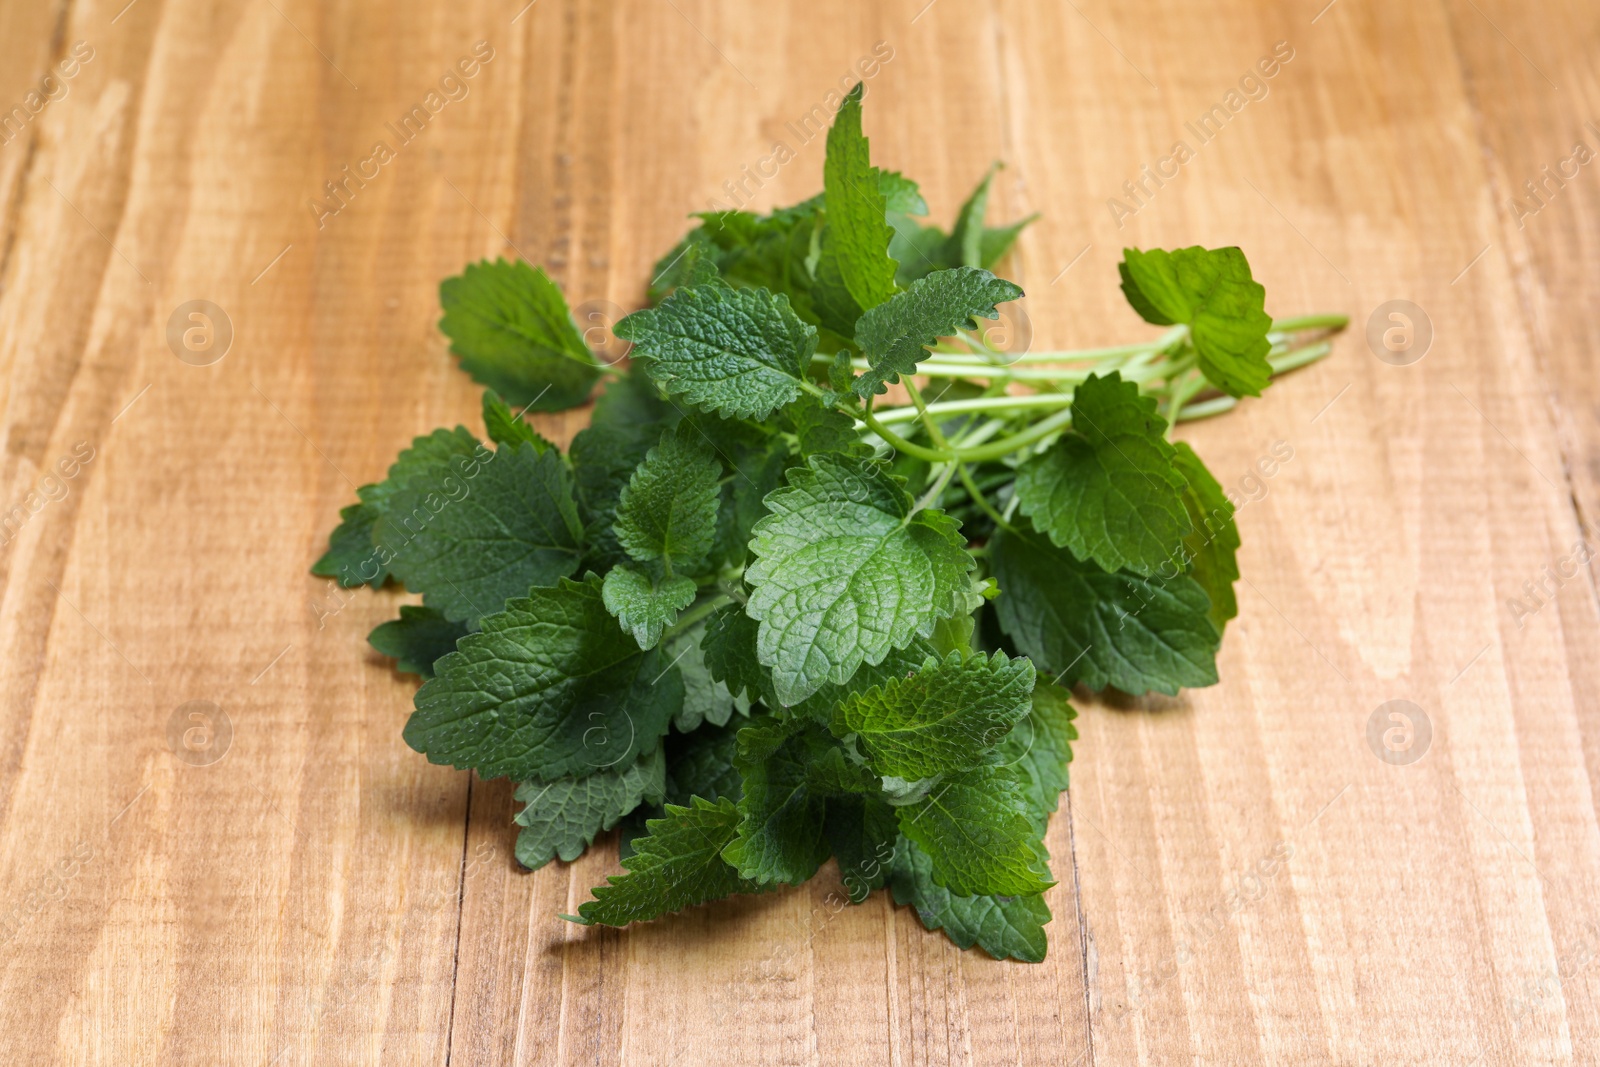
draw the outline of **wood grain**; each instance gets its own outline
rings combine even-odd
[[[0,553],[0,1054],[14,1063],[1546,1064],[1600,1059],[1600,930],[1588,912],[1600,889],[1600,611],[1587,566],[1533,602],[1525,586],[1568,557],[1600,509],[1600,394],[1585,315],[1600,298],[1600,166],[1586,165],[1529,217],[1510,201],[1581,140],[1600,154],[1599,11],[1579,0],[1102,2],[903,0],[735,5],[725,0],[345,3],[74,0],[0,6],[0,112],[85,42],[94,55],[0,152],[0,514],[25,508]],[[1186,435],[1245,505],[1241,613],[1223,646],[1221,685],[1173,700],[1082,700],[1074,785],[1048,838],[1057,875],[1049,961],[1029,968],[958,950],[879,897],[836,914],[831,866],[810,885],[615,932],[561,922],[616,865],[614,841],[530,875],[512,861],[511,789],[427,764],[399,739],[413,686],[364,644],[397,596],[337,593],[306,574],[341,506],[418,432],[476,418],[476,396],[435,331],[437,280],[485,254],[542,262],[597,322],[639,304],[654,259],[781,140],[796,157],[751,192],[757,208],[802,198],[819,188],[822,146],[795,126],[881,41],[894,51],[869,84],[867,127],[877,161],[915,176],[942,219],[995,158],[999,214],[1045,213],[1013,256],[1037,346],[1096,344],[1146,335],[1115,289],[1123,245],[1241,244],[1278,313],[1344,310],[1354,322],[1329,359]],[[311,208],[480,40],[494,52],[454,100],[334,213]],[[1434,331],[1427,355],[1404,367],[1377,360],[1363,334],[1375,308],[1401,298],[1422,307]],[[1433,733],[1420,760],[1389,766],[1368,750],[1368,719],[1394,698],[1420,705]],[[168,346],[168,318],[191,299],[222,307],[234,336],[223,359],[191,366]],[[1187,129],[1282,42],[1294,56],[1204,145]],[[1184,139],[1194,157],[1119,221],[1107,204]],[[584,423],[581,411],[540,420],[562,442]],[[204,736],[180,706],[215,703]]]

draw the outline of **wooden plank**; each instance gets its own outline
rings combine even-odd
[[[1584,908],[1600,886],[1595,595],[1586,572],[1537,613],[1508,607],[1581,536],[1572,502],[1595,514],[1594,378],[1579,316],[1594,303],[1594,199],[1587,169],[1520,230],[1508,198],[1594,116],[1593,13],[1580,4],[1302,4],[904,0],[876,4],[520,3],[231,7],[149,1],[0,10],[7,101],[84,40],[95,56],[0,154],[1,507],[27,510],[0,555],[0,1050],[18,1062],[900,1063],[1587,1062],[1597,1057],[1595,931]],[[1245,496],[1242,610],[1224,646],[1221,685],[1174,701],[1084,701],[1071,804],[1052,824],[1051,958],[1032,968],[960,952],[882,898],[836,912],[831,867],[811,884],[617,933],[561,922],[615,866],[614,841],[530,876],[512,862],[511,789],[426,764],[399,740],[412,686],[364,646],[397,597],[335,594],[304,573],[343,504],[418,432],[476,417],[476,391],[451,364],[435,328],[437,280],[480,255],[516,254],[548,266],[597,324],[638,303],[653,261],[711,200],[767,207],[815,192],[823,153],[805,118],[880,41],[894,51],[872,80],[867,124],[878,160],[915,176],[945,217],[992,159],[1005,158],[997,212],[1045,211],[1015,257],[1038,346],[1089,344],[1143,335],[1113,287],[1122,244],[1242,244],[1279,313],[1347,309],[1357,324],[1329,360],[1184,436]],[[372,179],[345,184],[342,204],[311,208],[482,39],[494,56]],[[1295,55],[1162,187],[1142,175],[1281,40]],[[1374,308],[1403,297],[1427,310],[1433,348],[1410,366],[1380,363],[1361,335]],[[183,363],[166,340],[173,309],[200,298],[225,308],[234,341],[218,363]],[[1393,698],[1421,705],[1433,737],[1416,763],[1385,765],[1368,748],[1369,717]],[[232,728],[221,759],[220,717],[189,719],[188,701],[215,702]],[[540,420],[562,442],[584,422],[582,411]],[[794,155],[767,178],[776,141]]]
[[[1034,204],[1082,204],[1087,230],[1047,221],[1024,247],[1030,281],[1058,269],[1092,241],[1066,292],[1031,290],[1033,322],[1061,342],[1102,343],[1128,319],[1108,281],[1120,245],[1243,244],[1278,313],[1346,309],[1356,325],[1331,358],[1228,417],[1185,433],[1232,486],[1281,440],[1294,452],[1243,511],[1242,612],[1223,649],[1221,686],[1174,700],[1091,706],[1083,717],[1073,807],[1089,954],[1096,1063],[1581,1062],[1593,1056],[1588,999],[1547,995],[1525,1011],[1524,983],[1561,964],[1583,927],[1570,906],[1591,893],[1600,860],[1583,740],[1594,709],[1594,602],[1577,592],[1525,631],[1500,607],[1525,579],[1568,552],[1577,534],[1552,425],[1506,255],[1490,253],[1453,286],[1451,282],[1498,233],[1470,104],[1448,64],[1412,62],[1449,37],[1455,6],[1342,3],[1321,15],[1309,5],[1008,6],[1020,163]],[[1368,314],[1396,297],[1424,306],[1437,334],[1427,358],[1404,368],[1379,362],[1361,338]],[[1418,763],[1388,767],[1367,751],[1367,718],[1386,700],[1417,701],[1433,725],[1432,746]],[[1187,128],[1282,41],[1296,56],[1204,145]],[[1177,179],[1141,198],[1121,230],[1102,204],[1179,141],[1196,150]],[[1118,123],[1106,122],[1105,96],[1127,102]],[[1068,63],[1056,43],[1087,41]]]

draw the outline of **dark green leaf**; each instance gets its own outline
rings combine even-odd
[[[824,732],[814,726],[784,723],[768,720],[740,729],[735,762],[742,775],[741,817],[737,838],[724,849],[724,858],[737,869],[740,876],[763,883],[777,881],[799,884],[812,876],[829,853],[823,837],[824,797],[811,787],[809,765],[832,747]]]
[[[1016,959],[1026,962],[1041,962],[1047,954],[1047,940],[1043,927],[1052,917],[1040,894],[1017,896],[956,896],[932,880],[932,859],[912,842],[901,838],[889,882],[896,904],[914,906],[924,926],[930,930],[943,929],[955,945],[965,950],[976,943],[995,959]]]
[[[380,653],[397,660],[397,669],[427,678],[433,678],[435,661],[456,649],[458,640],[469,632],[466,624],[448,619],[440,612],[426,606],[404,605],[400,609],[400,618],[378,625],[369,636],[369,644]]]
[[[485,392],[483,399],[483,417],[487,435],[499,445],[514,445],[525,442],[532,445],[539,452],[553,451],[556,447],[543,437],[517,413],[513,412],[500,396],[491,389]]]
[[[663,565],[667,574],[693,574],[703,566],[715,540],[722,466],[708,444],[692,426],[682,426],[666,433],[636,470],[622,493],[616,511],[615,532],[621,547],[639,562]]]
[[[1176,465],[1174,447],[1163,437],[1166,426],[1153,399],[1141,395],[1137,386],[1114,372],[1104,378],[1092,374],[1074,393],[1072,408],[1073,428],[1045,452],[1028,460],[1018,471],[1015,490],[1021,509],[1054,543],[1111,571],[1124,568],[1146,576],[1172,560],[1192,526],[1184,498],[1186,480]]]
[[[958,896],[1034,894],[1053,886],[1039,830],[1029,812],[1024,793],[1013,770],[991,766],[983,766],[943,777],[924,799],[898,808],[901,832],[930,856],[932,880]]]
[[[1220,635],[1228,621],[1237,616],[1237,602],[1233,587],[1240,575],[1236,557],[1241,541],[1233,516],[1234,508],[1222,488],[1187,443],[1180,442],[1175,445],[1177,466],[1187,480],[1185,500],[1193,528],[1182,543],[1190,560],[1189,573],[1206,592],[1211,602],[1210,620]]]
[[[856,340],[871,367],[854,381],[853,390],[864,399],[883,392],[902,375],[910,375],[940,337],[953,335],[958,328],[976,329],[975,317],[998,318],[997,304],[1024,296],[1021,287],[974,266],[933,272],[862,315],[856,327]]]
[[[570,408],[585,401],[601,373],[571,317],[559,287],[538,268],[498,259],[469,265],[461,275],[445,279],[439,288],[444,314],[438,326],[452,341],[451,349],[460,359],[462,368],[480,384],[498,391],[511,404],[542,412]]]
[[[832,797],[826,802],[825,838],[837,862],[847,895],[852,903],[862,903],[873,889],[883,886],[893,860],[898,833],[898,823],[895,810],[880,797],[869,795]]]
[[[613,828],[621,818],[643,803],[660,803],[665,791],[666,762],[660,746],[623,767],[601,770],[582,777],[568,777],[545,783],[533,782],[520,784],[513,799],[526,805],[514,818],[521,827],[515,847],[516,859],[525,867],[535,870],[557,857],[568,862],[578,858],[600,832]]]
[[[634,853],[624,864],[628,873],[608,878],[608,885],[593,889],[595,899],[580,906],[581,923],[623,926],[738,893],[761,893],[773,887],[740,878],[734,868],[722,859],[721,852],[733,839],[739,816],[732,802],[724,798],[715,803],[696,798],[687,808],[668,804],[665,818],[649,821],[648,834],[633,841]]]

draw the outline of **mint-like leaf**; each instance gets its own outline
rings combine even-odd
[[[445,279],[439,288],[444,315],[438,326],[452,341],[451,350],[460,358],[462,369],[483,385],[495,390],[513,405],[539,411],[562,410],[584,402],[601,373],[572,319],[559,288],[544,272],[525,263],[498,259],[469,265],[461,275]]]
[[[762,418],[798,397],[816,344],[816,328],[800,320],[784,295],[776,296],[764,289],[733,289],[722,286],[688,286],[678,289],[656,309],[636,312],[615,325],[614,334],[635,344],[634,357],[643,359],[649,375],[670,394],[682,396],[688,403],[728,418]]]
[[[680,612],[694,601],[697,591],[695,580],[680,575],[654,579],[624,565],[618,565],[607,574],[603,583],[603,599],[606,607],[617,619],[622,628],[634,637],[641,649],[652,649],[660,642],[664,628],[672,624]]]
[[[1233,518],[1234,508],[1222,488],[1189,445],[1180,441],[1176,446],[1175,463],[1187,482],[1184,497],[1193,528],[1182,542],[1190,562],[1189,574],[1206,592],[1211,602],[1210,620],[1218,633],[1222,633],[1227,622],[1237,615],[1237,602],[1233,587],[1240,575],[1236,556],[1242,542]]]
[[[1264,312],[1264,288],[1253,280],[1248,262],[1240,249],[1233,247],[1210,250],[1198,246],[1171,251],[1126,249],[1120,269],[1124,293],[1132,306],[1147,321],[1157,325],[1188,324],[1201,371],[1213,385],[1232,396],[1259,395],[1271,378],[1271,368],[1266,358],[1271,346],[1266,337],[1273,320]]]
[[[372,631],[368,639],[372,647],[382,654],[396,659],[397,670],[430,678],[434,676],[434,665],[437,660],[456,650],[457,642],[469,632],[464,623],[447,619],[440,611],[424,606],[402,605],[398,619],[383,623]]]
[[[1014,769],[1020,776],[1030,812],[1042,834],[1049,815],[1057,809],[1060,793],[1068,787],[1069,781],[1067,766],[1072,758],[1071,744],[1078,736],[1073,723],[1076,714],[1070,704],[1067,691],[1047,681],[1035,685],[1028,714],[995,748],[1002,765]]]
[[[824,325],[844,335],[850,334],[860,313],[881,303],[896,291],[896,262],[887,254],[892,234],[886,218],[887,205],[878,171],[871,165],[868,139],[862,135],[861,114],[862,85],[858,83],[841,105],[828,135],[824,171],[824,197],[826,217],[814,289],[818,312]]]
[[[528,443],[541,453],[554,450],[555,446],[541,435],[517,413],[513,411],[493,389],[485,391],[482,404],[486,435],[498,445],[515,445],[521,443]]]
[[[856,341],[868,360],[870,369],[854,380],[853,390],[864,399],[886,391],[887,383],[896,383],[901,375],[911,375],[929,348],[941,337],[952,335],[960,328],[976,328],[975,317],[998,318],[997,304],[1024,296],[1022,288],[975,266],[933,272],[862,315],[856,326]]]
[[[520,784],[513,799],[526,805],[513,819],[521,828],[514,849],[518,862],[530,870],[537,869],[556,857],[569,862],[579,857],[599,833],[614,827],[624,816],[643,803],[660,803],[665,791],[666,763],[662,748],[658,746],[634,762],[579,777],[568,777],[545,783],[531,782]]]
[[[777,881],[797,884],[811,877],[829,853],[823,837],[824,798],[811,788],[810,763],[829,748],[825,735],[815,726],[799,726],[769,719],[739,731],[735,762],[742,776],[742,796],[738,805],[741,816],[736,839],[723,850],[724,858],[738,870],[739,876],[763,883]]]
[[[1040,893],[1020,896],[958,896],[933,881],[931,858],[914,843],[902,837],[893,862],[890,885],[896,904],[913,906],[924,926],[930,930],[943,929],[952,942],[964,950],[976,943],[995,959],[1013,958],[1027,962],[1041,962],[1046,956],[1047,940],[1043,926],[1053,918]]]
[[[744,575],[753,588],[745,611],[761,624],[758,637],[759,662],[770,668],[778,700],[786,705],[801,701],[827,682],[845,683],[863,662],[878,663],[892,650],[930,633],[935,622],[954,613],[972,563],[954,521],[933,510],[914,512],[912,499],[882,463],[826,452],[789,471],[789,485],[767,496],[770,515],[756,525],[750,548],[757,558]]]
[[[853,734],[873,769],[879,774],[913,780],[970,768],[982,761],[984,752],[1009,732],[1029,711],[1035,669],[1026,659],[1010,660],[998,652],[991,660],[980,654],[966,659],[957,651],[940,661],[931,659],[912,676],[892,678],[883,685],[845,698],[833,712],[832,731],[842,737]]]
[[[901,832],[930,856],[932,881],[959,896],[992,895],[1028,895],[1053,886],[1039,828],[1032,819],[1015,772],[1005,768],[983,766],[944,777],[923,800],[898,808]]]
[[[600,579],[592,575],[581,583],[563,579],[554,588],[536,588],[526,597],[507,600],[504,611],[484,617],[481,631],[460,640],[457,651],[435,663],[436,676],[417,691],[414,711],[404,732],[406,742],[433,762],[476,769],[482,777],[546,781],[623,765],[654,746],[682,705],[682,679],[657,651],[641,652],[635,641],[618,627],[603,605]]]
[[[1072,406],[1072,432],[1063,435],[1049,450],[1027,461],[1017,473],[1016,491],[1021,511],[1055,543],[1112,571],[1125,568],[1147,576],[1172,559],[1192,525],[1184,498],[1187,481],[1175,464],[1176,449],[1164,439],[1166,426],[1153,399],[1141,395],[1137,387],[1113,372],[1107,377],[1092,375],[1075,390]]]
[[[615,533],[622,548],[638,562],[663,565],[667,574],[696,572],[704,564],[715,540],[722,466],[706,441],[692,426],[681,426],[667,433],[647,455],[621,493],[616,512]]]
[[[411,589],[425,593],[428,603],[452,619],[471,621],[500,610],[507,598],[525,593],[531,585],[549,585],[576,572],[582,549],[582,533],[569,474],[559,454],[526,443],[502,447],[479,465],[456,455],[409,472],[386,504],[377,527],[376,540],[395,552],[389,569]]]
[[[989,544],[989,558],[1002,593],[994,603],[1001,627],[1043,673],[1061,672],[1063,682],[1082,681],[1093,690],[1112,686],[1134,695],[1153,690],[1174,695],[1180,687],[1209,686],[1217,681],[1215,655],[1221,639],[1209,618],[1211,604],[1204,590],[1189,576],[1147,578],[1124,571],[1111,573],[1056,547],[1024,525],[1019,533],[1000,532]]]
[[[648,822],[648,834],[633,841],[634,853],[624,864],[627,874],[608,878],[608,885],[594,888],[594,899],[579,906],[580,923],[624,926],[737,893],[761,893],[773,887],[744,879],[720,856],[723,849],[733,840],[739,816],[732,802],[725,798],[713,803],[696,797],[689,806],[667,805],[665,817]]]
[[[825,838],[836,860],[847,895],[852,903],[862,903],[873,889],[882,887],[889,874],[899,833],[897,816],[893,807],[877,795],[836,796],[827,800],[824,827]]]

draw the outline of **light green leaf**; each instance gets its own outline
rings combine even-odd
[[[376,530],[377,542],[395,552],[389,567],[394,575],[451,619],[471,621],[499,610],[508,597],[522,595],[533,585],[548,585],[575,572],[582,550],[582,534],[570,476],[559,454],[524,443],[494,451],[482,463],[456,456],[407,475],[386,504]]]
[[[1182,687],[1205,686],[1217,682],[1215,655],[1221,640],[1209,619],[1210,603],[1205,591],[1189,576],[1145,578],[1125,571],[1112,573],[1052,545],[1024,524],[1019,533],[1000,532],[989,544],[989,558],[1002,593],[994,603],[1001,628],[1042,672],[1058,673],[1068,685],[1079,680],[1095,691],[1109,685],[1135,695],[1153,690],[1172,695]]]
[[[817,310],[824,325],[848,337],[860,313],[879,304],[896,291],[895,274],[897,263],[887,254],[892,233],[886,218],[887,205],[878,171],[871,165],[868,139],[863,136],[861,122],[862,85],[858,84],[845,98],[828,133],[824,173],[824,196],[826,221],[816,273]]]
[[[930,856],[932,881],[958,896],[1034,894],[1053,885],[1039,831],[1027,808],[1025,796],[1013,770],[984,766],[945,776],[924,799],[898,808],[901,832]]]
[[[618,565],[606,575],[603,585],[603,598],[605,605],[625,631],[632,635],[641,649],[652,649],[660,642],[663,630],[677,619],[679,613],[694,601],[697,591],[694,580],[685,576],[665,577],[655,580],[624,565]]]
[[[816,328],[799,319],[786,297],[761,289],[739,289],[717,286],[681,286],[657,308],[636,312],[615,325],[615,336],[634,342],[633,356],[643,359],[649,375],[669,393],[679,395],[692,405],[731,418],[762,418],[798,397],[817,341]]]
[[[1111,571],[1125,568],[1145,576],[1172,560],[1192,526],[1184,498],[1186,480],[1175,464],[1175,448],[1164,439],[1165,424],[1153,399],[1141,395],[1137,386],[1114,372],[1104,377],[1092,375],[1075,390],[1072,406],[1072,432],[1063,435],[1051,449],[1028,460],[1018,471],[1015,490],[1022,512],[1056,544]]]
[[[728,723],[734,711],[747,715],[751,704],[742,694],[736,697],[724,683],[712,677],[701,646],[707,627],[707,620],[702,620],[667,637],[662,651],[668,662],[675,663],[684,680],[685,694],[683,707],[673,722],[677,729],[685,733],[697,730],[703,722],[719,727]]]
[[[1045,958],[1048,945],[1043,926],[1051,920],[1051,914],[1040,893],[1021,896],[957,896],[933,881],[931,858],[914,843],[902,837],[895,856],[889,884],[896,904],[914,906],[923,925],[930,930],[943,929],[952,942],[964,950],[976,943],[995,959],[1013,959],[1037,963]]]
[[[931,273],[862,315],[856,326],[856,340],[871,366],[853,382],[853,390],[864,399],[886,391],[887,385],[913,373],[918,362],[928,354],[927,349],[940,338],[954,334],[958,328],[976,329],[975,316],[998,319],[997,304],[1024,296],[1022,288],[977,267],[961,267]]]
[[[1226,623],[1237,615],[1237,602],[1233,587],[1240,575],[1236,556],[1242,542],[1233,517],[1234,508],[1221,487],[1188,444],[1180,442],[1175,445],[1177,466],[1188,481],[1184,497],[1193,528],[1182,543],[1190,560],[1189,574],[1206,592],[1211,602],[1210,620],[1219,634],[1223,632]]]
[[[679,674],[654,651],[641,653],[635,641],[618,627],[602,603],[601,580],[592,574],[581,583],[563,579],[553,588],[534,588],[528,597],[509,599],[503,612],[484,617],[481,630],[460,640],[457,651],[435,664],[436,677],[420,688],[404,734],[406,742],[433,762],[476,769],[482,777],[546,781],[627,764],[655,745],[682,706],[683,690]]]
[[[425,606],[402,605],[398,619],[383,623],[372,631],[368,639],[374,649],[397,660],[397,670],[433,678],[435,661],[456,650],[458,640],[469,632],[465,623],[449,620],[441,612]]]
[[[615,532],[621,547],[639,562],[663,565],[667,574],[692,573],[703,566],[715,540],[722,466],[708,444],[692,426],[680,425],[676,430],[668,431],[648,454],[622,491],[616,513]]]
[[[662,748],[658,746],[622,768],[610,768],[580,777],[568,777],[545,783],[530,782],[519,785],[513,799],[526,805],[513,820],[522,827],[515,845],[516,858],[526,869],[537,869],[556,857],[569,862],[579,857],[599,833],[613,828],[621,818],[643,803],[660,803],[665,791],[666,763]]]
[[[445,279],[439,288],[444,315],[438,326],[452,341],[451,350],[460,358],[462,369],[483,385],[500,393],[510,404],[538,411],[562,410],[584,402],[601,373],[572,319],[559,287],[538,268],[499,259],[468,265],[463,274]]]
[[[624,926],[737,893],[761,893],[773,887],[742,879],[720,854],[733,838],[740,817],[732,802],[724,797],[715,803],[696,798],[686,807],[667,805],[665,817],[648,822],[648,834],[633,841],[634,853],[623,863],[628,873],[608,878],[608,885],[594,888],[594,899],[579,906],[580,923]]]
[[[1264,288],[1253,280],[1248,262],[1240,249],[1233,247],[1210,250],[1197,246],[1171,251],[1126,249],[1120,269],[1126,298],[1145,320],[1158,325],[1189,324],[1201,371],[1212,384],[1232,396],[1259,395],[1270,381],[1271,369],[1266,358],[1271,346],[1266,337],[1273,321],[1264,311]]]
[[[525,442],[532,445],[539,453],[555,450],[555,446],[541,435],[517,413],[513,412],[501,397],[491,389],[486,391],[483,398],[483,417],[487,435],[499,445],[514,445]]]
[[[760,623],[757,646],[760,663],[770,668],[777,697],[783,705],[798,703],[827,682],[844,683],[863,662],[879,664],[892,649],[905,647],[915,637],[929,635],[936,621],[964,606],[972,562],[954,521],[930,508],[914,514],[912,499],[882,463],[826,452],[789,471],[789,485],[766,497],[771,514],[756,525],[750,548],[757,558],[744,575],[753,589],[745,611]]]
[[[942,660],[929,660],[913,676],[892,678],[885,684],[845,698],[833,713],[832,730],[840,738],[853,734],[873,769],[880,775],[914,780],[971,768],[983,760],[985,752],[1009,732],[1028,713],[1035,669],[1026,659],[1010,660],[998,652],[991,660],[979,654],[966,659],[957,651]]]

